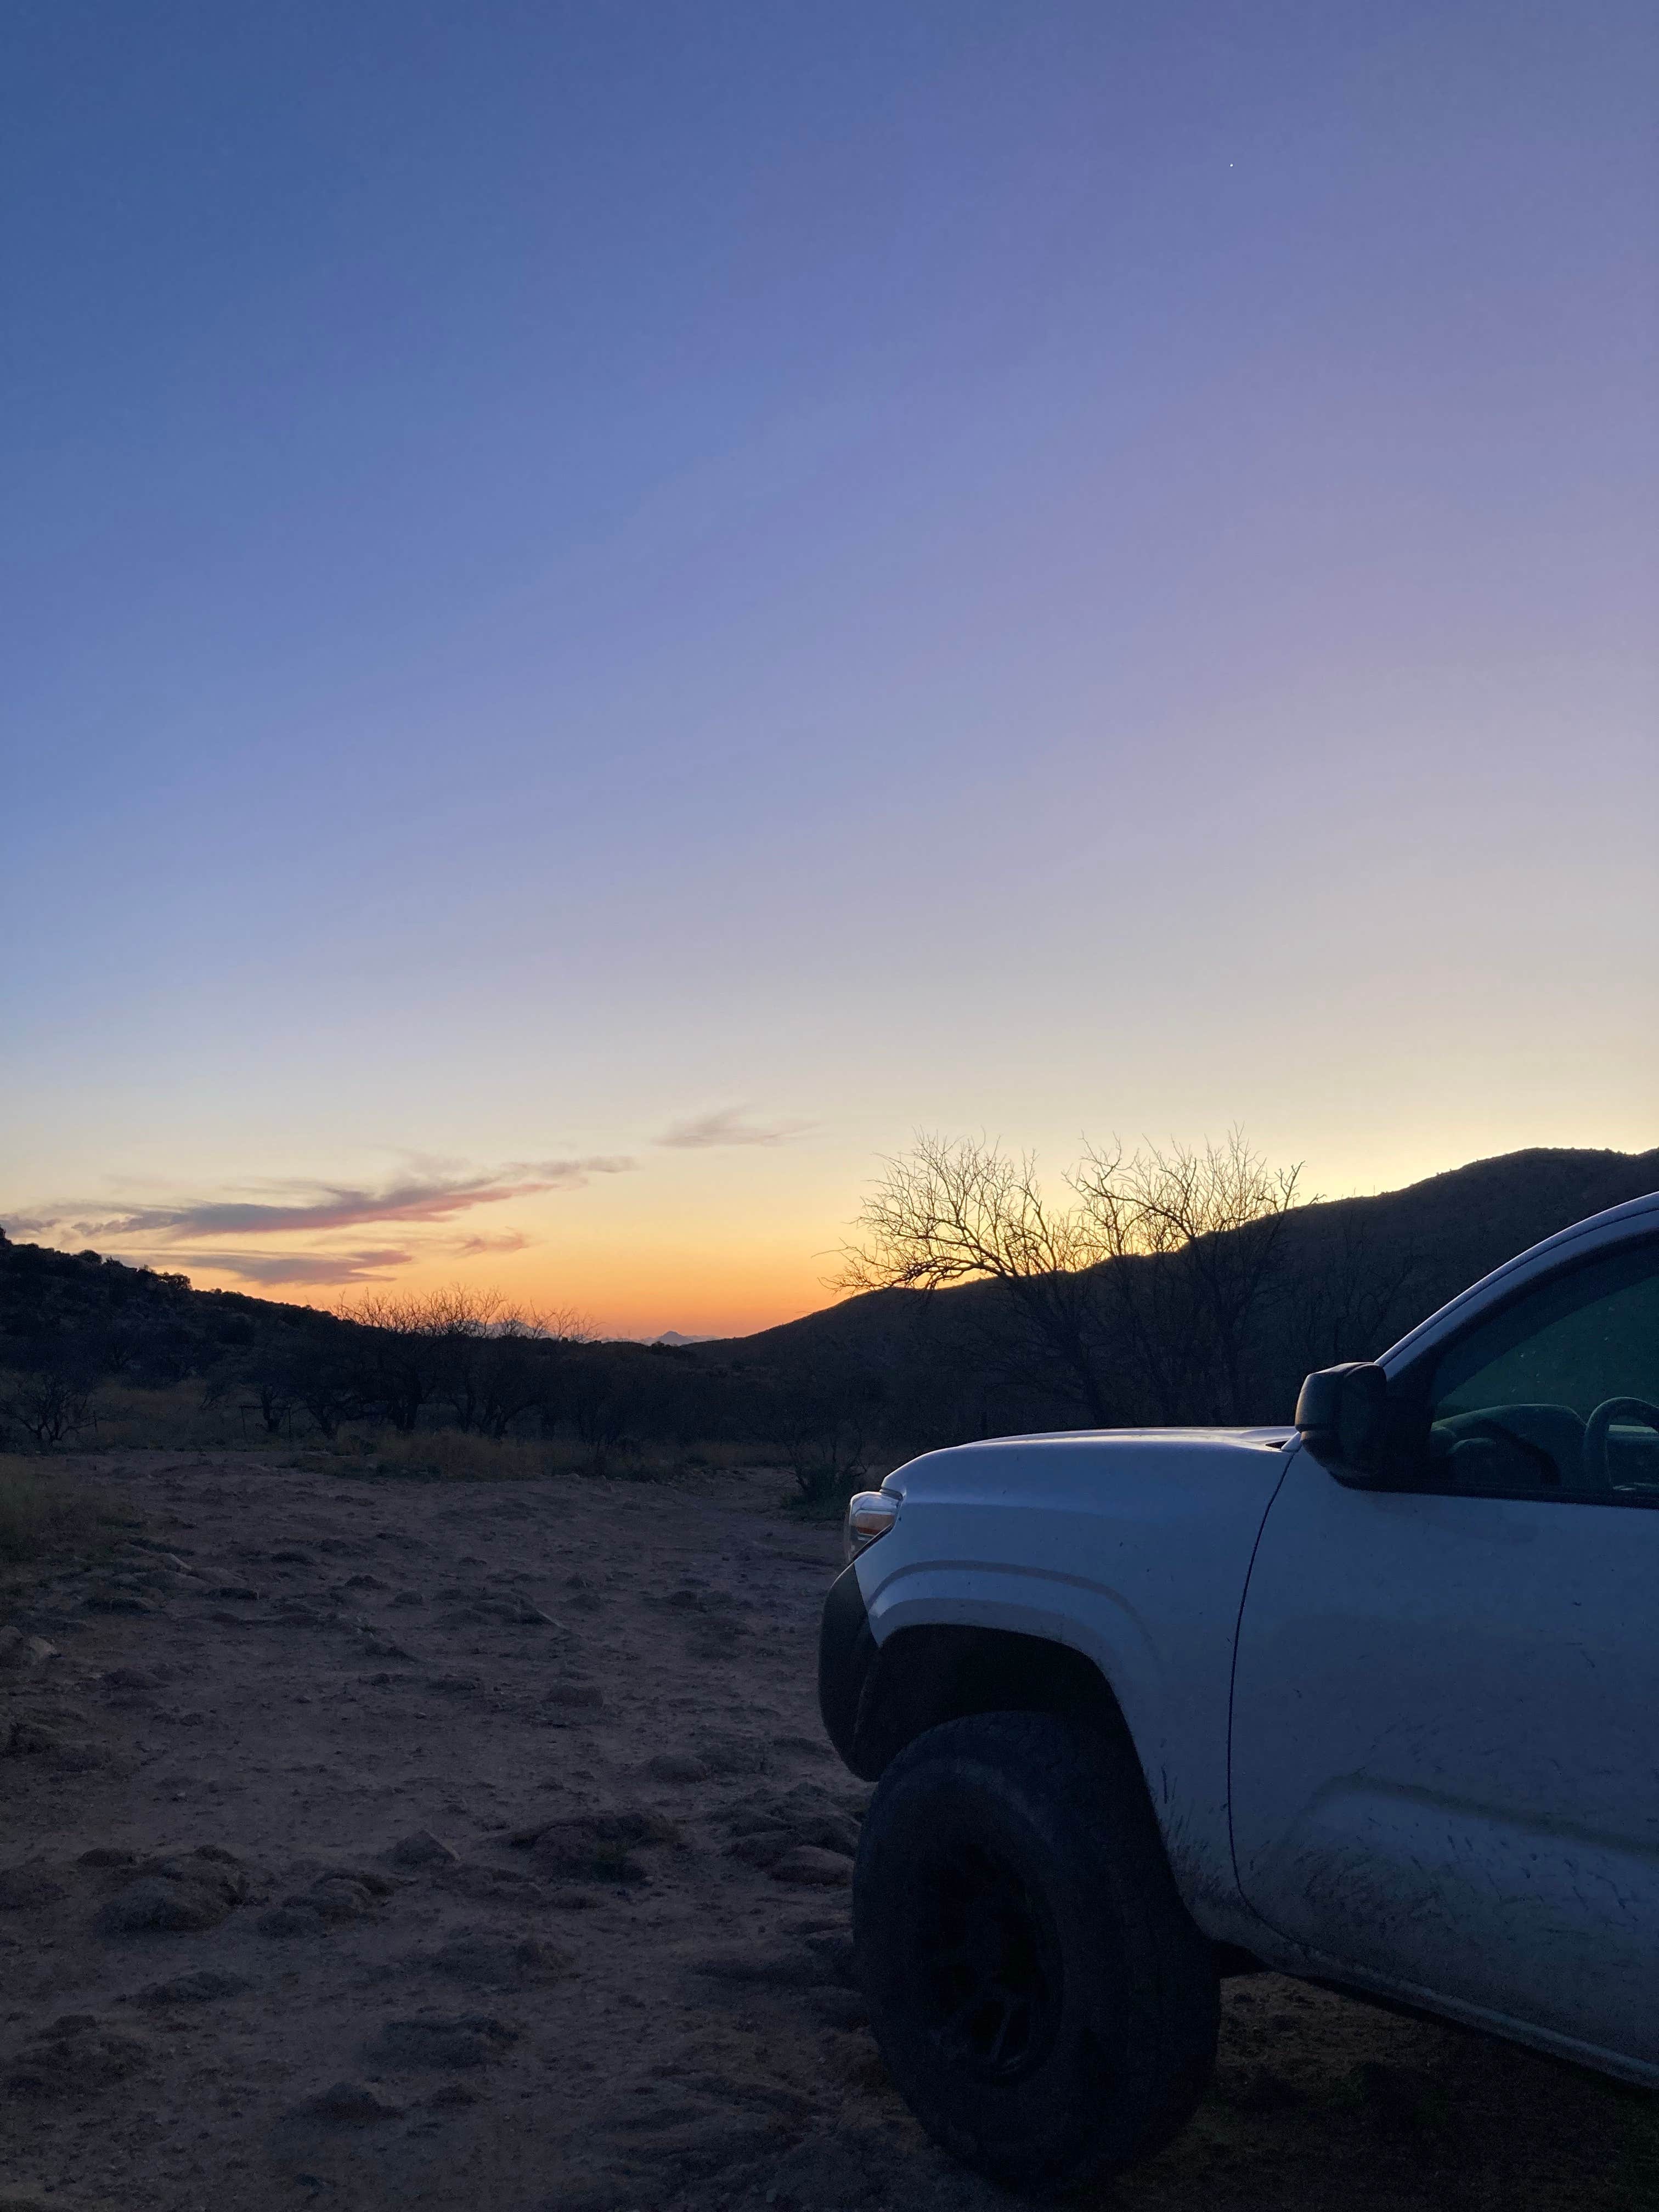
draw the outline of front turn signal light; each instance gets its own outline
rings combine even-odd
[[[848,1563],[893,1527],[899,1510],[900,1499],[882,1491],[856,1493],[849,1501],[844,1528],[845,1555]]]

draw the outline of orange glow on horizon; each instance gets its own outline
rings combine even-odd
[[[601,1336],[650,1339],[671,1329],[692,1336],[724,1337],[750,1334],[828,1306],[836,1296],[822,1281],[830,1259],[797,1261],[770,1254],[670,1252],[656,1255],[586,1255],[580,1268],[558,1266],[544,1249],[520,1253],[425,1260],[387,1272],[383,1279],[356,1284],[255,1283],[201,1263],[187,1272],[197,1290],[219,1289],[317,1309],[349,1310],[366,1291],[381,1288],[420,1294],[460,1280],[475,1288],[497,1290],[509,1304],[531,1311],[574,1310],[588,1319]]]

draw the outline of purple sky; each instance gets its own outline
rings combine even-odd
[[[18,1230],[323,1298],[357,1279],[485,1280],[636,1330],[750,1327],[807,1307],[874,1164],[918,1126],[1001,1134],[1060,1170],[1083,1135],[1200,1139],[1234,1122],[1324,1192],[1373,1188],[1523,1143],[1650,1145],[1659,1100],[1655,632],[1658,18],[1650,5],[53,5],[15,11],[3,106],[7,1039],[0,1218]]]

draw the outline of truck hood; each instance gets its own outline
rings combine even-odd
[[[1035,1503],[1057,1492],[1133,1478],[1163,1480],[1198,1476],[1203,1486],[1232,1470],[1276,1481],[1280,1452],[1297,1439],[1294,1427],[1284,1424],[1258,1427],[1156,1427],[1065,1431],[989,1439],[927,1453],[889,1474],[880,1487],[890,1494],[929,1498],[1022,1492]]]

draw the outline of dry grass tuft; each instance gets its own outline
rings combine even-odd
[[[6,1453],[0,1455],[0,1564],[15,1565],[35,1560],[54,1552],[87,1544],[98,1539],[102,1500],[82,1483],[43,1468],[40,1462]]]
[[[288,1466],[330,1466],[340,1471],[448,1482],[514,1481],[563,1477],[594,1477],[656,1485],[735,1468],[773,1468],[781,1465],[778,1448],[750,1441],[703,1439],[693,1444],[631,1440],[603,1447],[570,1437],[512,1437],[501,1440],[434,1425],[403,1436],[375,1420],[362,1419],[343,1423],[332,1438],[325,1438],[301,1416],[273,1432],[265,1429],[256,1410],[234,1391],[212,1402],[199,1379],[152,1389],[110,1380],[98,1388],[88,1425],[57,1449],[64,1455],[155,1450],[211,1455],[253,1452]],[[32,1454],[18,1465],[50,1466],[52,1454],[38,1460]]]
[[[572,1462],[568,1449],[552,1443],[512,1439],[499,1441],[451,1429],[403,1435],[384,1434],[374,1441],[372,1455],[364,1462],[377,1473],[453,1481],[532,1480],[568,1470]]]
[[[593,1446],[568,1440],[495,1440],[453,1430],[436,1430],[404,1436],[380,1436],[367,1462],[375,1472],[453,1481],[532,1480],[560,1475],[602,1475],[620,1480],[666,1482],[687,1469],[687,1455],[667,1446],[629,1446],[598,1455]]]
[[[109,1381],[99,1389],[94,1401],[94,1423],[74,1441],[77,1449],[147,1449],[222,1450],[292,1450],[291,1441],[287,1436],[266,1434],[258,1419],[232,1399],[206,1407],[201,1382],[189,1381],[163,1389],[145,1389]]]

